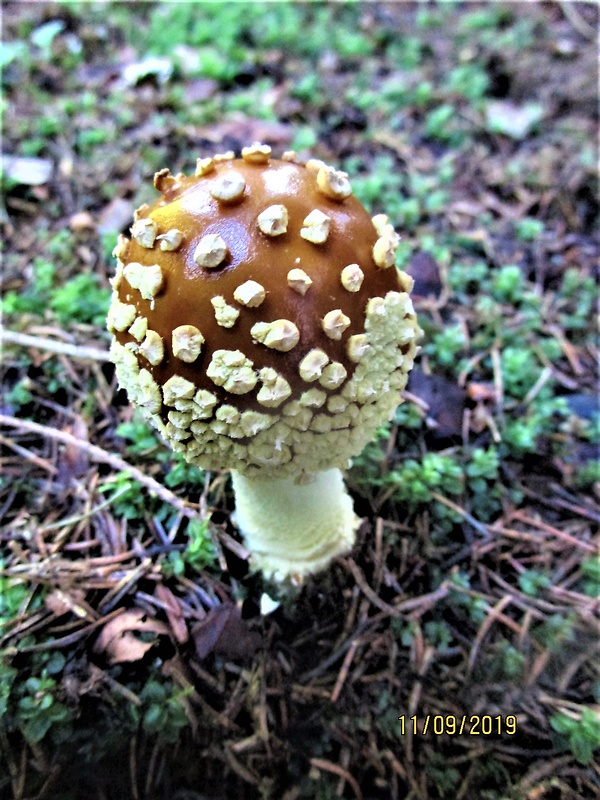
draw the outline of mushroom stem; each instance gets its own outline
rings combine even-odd
[[[339,468],[310,474],[308,482],[297,483],[293,478],[278,479],[250,478],[232,469],[232,478],[236,501],[235,523],[243,535],[255,566],[268,576],[280,580],[290,577],[300,579],[328,566],[332,559],[347,552],[352,548],[359,523]]]

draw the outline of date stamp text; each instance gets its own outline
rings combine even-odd
[[[398,717],[400,724],[400,735],[406,735],[410,733],[414,735],[426,735],[430,733],[437,735],[451,735],[488,736],[515,735],[517,731],[517,717],[513,715],[439,715],[427,714],[420,717],[416,715],[411,716],[403,715]]]

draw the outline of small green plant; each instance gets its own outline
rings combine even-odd
[[[33,395],[31,391],[31,380],[26,377],[20,380],[11,387],[4,395],[4,399],[7,405],[19,409],[29,404],[33,399]]]
[[[600,593],[600,559],[597,555],[583,561],[579,567],[584,578],[581,589],[584,594],[596,598]]]
[[[67,281],[61,286],[54,290],[50,304],[58,319],[62,324],[85,323],[103,327],[110,302],[110,289],[99,286],[98,278],[94,275],[87,273],[82,273]]]
[[[481,99],[485,94],[488,88],[489,80],[485,71],[482,66],[476,63],[465,63],[457,66],[450,73],[446,82],[446,89],[451,92],[463,97],[471,101],[475,101]]]
[[[433,490],[444,494],[457,495],[461,494],[464,488],[464,478],[462,470],[453,458],[435,453],[427,453],[420,462],[414,459],[408,459],[400,466],[391,471],[388,478],[388,482],[395,487],[394,497],[399,502],[413,509],[421,504],[431,502]]]
[[[559,420],[567,415],[564,401],[561,397],[547,399],[541,396],[538,402],[529,407],[525,412],[521,412],[507,422],[502,431],[502,440],[498,450],[503,455],[510,455],[519,457],[526,452],[535,452],[538,447],[539,438],[543,435],[552,435],[559,425]]]
[[[584,765],[589,764],[595,751],[600,747],[600,714],[593,709],[586,707],[581,707],[579,714],[575,715],[561,711],[553,715],[550,719],[550,723],[553,729],[562,736],[564,744],[572,753],[578,762]]]
[[[215,563],[216,551],[210,534],[208,520],[194,520],[189,522],[186,532],[186,547],[182,550],[171,550],[163,564],[163,573],[167,576],[181,576],[185,574],[187,565],[195,574]]]
[[[456,791],[459,785],[461,778],[461,774],[458,769],[450,765],[446,759],[442,754],[432,750],[428,755],[426,767],[426,771],[433,781],[441,798],[451,798],[456,796]]]
[[[18,707],[19,716],[24,722],[20,726],[26,739],[30,742],[39,742],[46,734],[53,723],[55,710],[59,710],[59,719],[63,713],[60,705],[54,707],[54,698],[52,692],[56,683],[52,678],[30,678],[24,683],[25,695],[19,700]]]
[[[520,240],[526,242],[531,242],[540,237],[544,230],[544,225],[542,221],[531,217],[524,217],[516,222],[515,227],[515,233]]]
[[[369,55],[373,48],[371,41],[363,34],[355,30],[353,31],[350,27],[344,28],[338,31],[337,27],[334,27],[334,38],[333,45],[335,50],[340,56],[348,58],[364,57]]]
[[[493,663],[493,674],[496,679],[501,680],[506,679],[513,680],[517,680],[521,678],[525,665],[525,655],[509,642],[504,639],[500,644],[500,646]]]
[[[49,673],[61,671],[64,664],[64,657],[63,664],[54,670],[52,659],[39,675],[28,678],[23,684],[16,687],[17,702],[16,713],[17,724],[26,740],[32,743],[40,742],[50,732],[54,740],[58,743],[68,739],[70,732],[70,721],[73,714],[68,707],[57,698],[59,689],[56,679]]]
[[[460,296],[465,295],[474,295],[487,283],[490,272],[489,266],[483,260],[470,263],[466,262],[456,262],[451,264],[448,277],[451,288]]]
[[[420,63],[422,59],[422,52],[423,46],[420,38],[412,36],[405,36],[392,39],[387,48],[387,56],[392,63],[405,70],[410,70],[416,68]]]
[[[118,473],[99,487],[98,491],[102,493],[113,493],[112,507],[115,514],[128,520],[142,519],[148,513],[156,513],[160,518],[164,518],[169,512],[169,507],[165,504],[160,504],[157,500],[152,498],[149,500],[143,489],[142,485],[131,477],[128,472],[124,471]]]
[[[578,468],[572,480],[572,485],[578,489],[583,490],[591,490],[594,486],[596,484],[600,482],[600,462],[592,460],[584,464]]]
[[[36,257],[31,264],[32,276],[30,286],[22,292],[12,291],[7,292],[1,303],[2,313],[8,316],[16,314],[25,314],[42,315],[46,309],[48,304],[49,294],[53,284],[55,275],[55,268],[53,263],[47,259]]]
[[[144,686],[139,694],[142,706],[139,710],[132,706],[132,711],[146,733],[166,743],[173,744],[177,742],[183,729],[190,724],[185,712],[185,707],[182,701],[189,692],[185,690],[177,691],[171,683],[149,680]]]
[[[583,276],[578,269],[570,268],[565,271],[562,284],[558,293],[558,300],[560,311],[560,323],[567,333],[572,332],[587,332],[589,328],[590,316],[597,298],[597,288],[593,278]]]
[[[469,485],[472,491],[477,493],[487,491],[489,487],[487,481],[495,481],[499,475],[499,469],[500,463],[497,451],[493,446],[487,449],[479,448],[474,448],[470,455],[470,462],[466,468],[466,473],[469,478]]]
[[[424,30],[439,28],[443,23],[444,18],[443,13],[443,7],[437,6],[433,7],[419,7],[416,18],[417,27]]]
[[[224,103],[225,110],[231,112],[240,112],[252,115],[259,119],[272,120],[276,120],[276,115],[273,109],[273,100],[271,90],[273,86],[273,82],[269,79],[265,78],[254,82],[250,87],[240,91],[230,93]]]
[[[414,230],[421,217],[421,207],[418,198],[414,197],[409,197],[399,201],[396,216],[397,223],[403,230]]]
[[[301,126],[296,129],[294,137],[292,140],[291,147],[296,151],[309,150],[315,146],[318,140],[317,134],[313,128],[308,126]]]
[[[186,533],[188,539],[188,543],[183,555],[185,561],[194,570],[199,571],[214,562],[216,554],[213,542],[209,532],[209,527],[208,520],[191,520],[188,526]]]
[[[458,496],[464,492],[465,486],[463,469],[453,457],[435,453],[426,453],[421,460],[408,459],[399,466],[391,470],[384,476],[383,483],[394,487],[393,498],[404,515],[426,508],[431,519],[431,539],[434,544],[442,544],[456,524],[462,521],[461,514],[433,497],[434,492],[444,496]]]
[[[409,648],[413,642],[418,629],[418,624],[414,621],[404,620],[397,618],[391,619],[391,629],[395,636],[404,648]]]
[[[375,159],[374,164],[367,174],[360,174],[363,164],[360,159],[352,157],[346,160],[345,165],[346,171],[353,176],[352,180],[353,192],[367,208],[385,207],[388,215],[392,217],[396,214],[404,180],[402,175],[395,166],[393,159],[388,156],[380,156]]]
[[[112,137],[111,131],[104,128],[87,128],[78,131],[76,137],[76,146],[79,153],[83,156],[88,156],[92,154],[96,148],[110,141]]]
[[[42,114],[35,120],[35,129],[39,134],[42,137],[46,138],[54,135],[60,132],[63,128],[63,121],[55,114]]]
[[[443,651],[447,649],[451,644],[454,638],[450,628],[444,621],[439,620],[431,620],[424,625],[424,632],[426,637],[438,650]]]
[[[73,234],[68,230],[61,230],[45,241],[44,256],[36,256],[31,262],[29,286],[23,290],[7,292],[1,303],[2,313],[8,315],[27,314],[42,316],[49,311],[53,312],[61,324],[86,323],[103,327],[109,303],[110,295],[109,287],[100,287],[98,276],[88,273],[81,273],[67,280],[60,281],[62,268],[72,265],[74,247]]]
[[[442,102],[437,105],[426,113],[423,125],[423,130],[425,137],[435,140],[454,147],[460,146],[464,138],[465,134],[460,125],[460,117],[456,107],[452,103],[446,102]]]
[[[0,558],[0,625],[9,623],[19,616],[21,607],[30,599],[31,591],[26,581],[18,580],[2,573],[5,567],[5,560]]]
[[[471,621],[476,625],[480,625],[485,619],[488,612],[488,607],[486,601],[481,597],[476,596],[471,593],[471,582],[468,573],[457,571],[451,574],[450,579],[450,591],[448,595],[447,602],[456,608],[466,610]]]
[[[458,355],[463,352],[465,347],[465,336],[463,327],[459,324],[454,325],[448,325],[440,331],[429,337],[424,349],[426,353],[434,359],[443,367],[455,367],[458,362]]]
[[[172,489],[176,489],[181,488],[189,490],[193,487],[199,489],[205,482],[204,472],[195,465],[188,463],[182,453],[171,453],[166,449],[161,455],[160,460],[170,463],[170,469],[165,477],[164,481],[167,486]]]
[[[157,432],[144,420],[139,411],[136,410],[131,421],[119,424],[116,429],[116,434],[125,439],[128,443],[126,449],[128,453],[136,455],[147,455],[152,453],[156,448],[160,446],[160,440]]]
[[[318,96],[321,89],[321,81],[319,75],[316,73],[307,73],[307,74],[300,76],[291,88],[291,95],[303,101],[309,101]]]
[[[566,615],[556,613],[547,617],[535,627],[534,632],[535,638],[548,649],[555,651],[574,641],[575,636],[574,620],[572,614]]]
[[[523,346],[506,346],[501,353],[501,361],[503,384],[505,393],[516,399],[522,400],[536,382],[541,371],[541,367],[531,348]]]
[[[469,500],[469,510],[476,519],[482,522],[491,522],[501,510],[501,498],[502,490],[500,480],[500,460],[498,451],[494,446],[487,449],[475,448],[470,454],[470,460],[465,467],[466,481]]]
[[[492,284],[494,297],[501,302],[518,303],[523,295],[524,285],[523,273],[520,268],[516,265],[508,265],[501,268],[495,275]]]
[[[0,720],[5,720],[9,730],[19,729],[27,741],[35,744],[50,734],[54,742],[59,743],[69,738],[73,713],[62,701],[59,678],[65,667],[65,655],[55,650],[47,649],[35,653],[30,666],[25,669],[16,669],[8,658],[0,658]],[[44,601],[42,591],[33,591],[29,584],[5,574],[5,561],[0,558],[0,630],[41,607]],[[17,649],[32,643],[31,637],[26,637],[18,642]]]
[[[546,589],[552,584],[550,577],[534,569],[528,569],[519,574],[518,579],[519,586],[522,592],[532,597],[538,596],[542,590]]]
[[[472,11],[462,16],[459,24],[461,29],[469,32],[486,30],[490,29],[494,31],[503,24],[510,20],[511,14],[509,9],[498,5],[489,5],[484,8]]]

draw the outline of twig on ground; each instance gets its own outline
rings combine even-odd
[[[404,618],[406,612],[420,607],[429,608],[447,595],[449,590],[446,582],[443,582],[434,592],[414,598],[403,600],[392,606],[381,599],[368,584],[360,569],[352,559],[340,559],[340,561],[352,574],[360,588],[373,605],[390,615],[395,617]]]
[[[525,513],[521,511],[513,511],[511,517],[513,520],[517,520],[527,525],[549,534],[555,538],[579,549],[583,549],[589,552],[597,552],[597,548],[593,544],[580,540],[566,532],[560,530],[554,526],[552,526],[540,519],[535,519],[530,517]],[[499,532],[503,534],[507,531],[512,534],[511,529],[493,525],[492,532]]]
[[[106,362],[110,361],[109,351],[86,346],[70,344],[43,337],[34,336],[0,327],[0,341],[15,344],[26,347],[32,347],[36,349],[69,356],[82,359],[90,359],[94,361]]]
[[[137,468],[129,464],[118,456],[111,454],[99,447],[63,431],[59,431],[29,420],[12,417],[5,415],[0,415],[0,425],[5,425],[42,436],[82,450],[95,461],[108,464],[115,470],[129,473],[133,479],[137,481],[156,494],[161,500],[177,509],[188,518],[196,518],[198,514],[198,506],[181,499],[171,492],[152,477],[146,475]]]
[[[454,511],[461,516],[474,528],[486,538],[489,538],[491,534],[488,528],[477,520],[462,507],[445,497],[436,492],[431,492],[431,498]]]
[[[352,661],[359,646],[359,641],[355,639],[352,643],[346,654],[341,667],[333,690],[331,696],[331,702],[336,703],[338,699],[345,681],[347,677]]]
[[[596,29],[591,25],[587,21],[578,11],[575,4],[566,0],[559,0],[559,5],[564,15],[577,31],[580,34],[590,41],[596,41]]]
[[[3,652],[5,657],[15,656],[17,653],[36,652],[41,652],[58,648],[67,647],[73,644],[110,620],[124,612],[126,608],[122,607],[114,610],[101,618],[70,634],[60,638],[57,638],[31,645],[24,645],[20,644],[18,648],[14,647],[6,647]]]
[[[316,769],[332,773],[342,778],[350,785],[357,799],[362,800],[363,796],[359,786],[355,778],[340,766],[327,760],[319,758],[311,758],[310,761],[311,766]]]
[[[54,465],[23,447],[12,441],[6,437],[0,435],[0,444],[1,444],[11,449],[21,457],[53,475],[58,474],[58,469]]]
[[[469,655],[467,670],[467,675],[470,675],[474,667],[478,652],[482,642],[493,623],[498,619],[505,607],[511,603],[512,599],[511,595],[505,595],[496,605],[491,608],[491,612],[486,618],[479,628]]]

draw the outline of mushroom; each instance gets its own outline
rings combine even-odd
[[[287,152],[281,160],[273,159],[269,147],[257,143],[242,151],[242,157],[199,158],[194,176],[159,172],[154,182],[163,196],[137,210],[129,239],[121,235],[115,249],[117,268],[107,326],[113,335],[111,352],[120,385],[167,441],[190,462],[208,470],[231,469],[236,502],[235,523],[241,531],[255,567],[277,580],[302,578],[327,566],[333,558],[352,549],[358,522],[341,473],[397,408],[416,354],[419,329],[409,295],[413,279],[393,266],[398,237],[385,214],[372,218],[353,194],[346,174],[315,160],[304,164]]]

